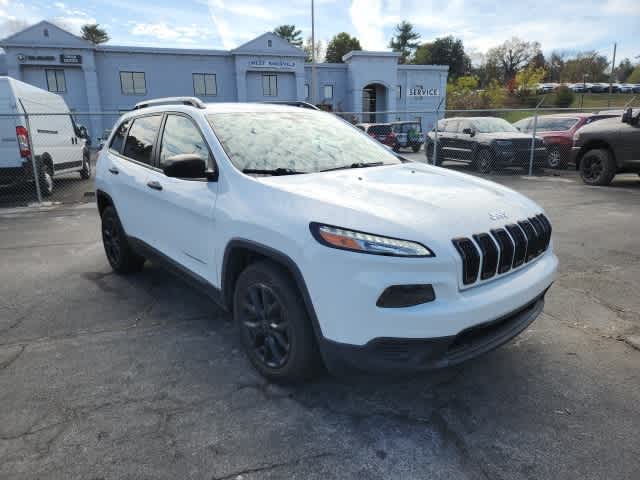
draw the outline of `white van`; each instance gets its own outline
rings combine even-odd
[[[53,176],[74,172],[79,172],[82,179],[91,177],[91,168],[88,151],[85,146],[86,130],[76,125],[64,100],[60,96],[6,76],[0,76],[0,186],[30,181],[34,180],[33,168],[35,163],[38,173],[38,182],[42,196],[49,196],[53,192]]]

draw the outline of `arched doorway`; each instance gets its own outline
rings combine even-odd
[[[388,90],[385,85],[378,83],[372,83],[364,86],[362,93],[362,100],[363,122],[373,123],[385,121],[384,120],[385,115],[375,113],[387,110],[387,102]]]

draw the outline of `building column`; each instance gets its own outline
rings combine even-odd
[[[236,80],[237,102],[247,102],[247,70],[242,69],[236,71]]]
[[[90,138],[95,139],[101,134],[105,127],[104,126],[107,122],[111,127],[111,121],[98,114],[102,111],[101,101],[99,91],[98,77],[95,68],[88,67],[88,68],[83,67],[83,72],[85,81],[88,109],[90,114],[89,118],[90,132],[89,131]]]
[[[397,117],[401,116],[397,112],[397,94],[396,90],[397,86],[391,84],[387,89],[387,102],[386,109],[393,113],[386,114],[386,121],[391,122],[396,120],[396,116]]]
[[[296,97],[298,101],[306,101],[305,94],[305,87],[304,89],[305,81],[304,70],[302,73],[298,72],[295,73],[296,85]]]

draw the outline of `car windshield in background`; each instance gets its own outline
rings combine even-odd
[[[569,130],[578,122],[578,118],[549,118],[539,117],[537,123],[536,130],[540,132],[551,131],[564,131]]]
[[[391,125],[376,125],[369,127],[368,132],[369,133],[378,136],[385,136],[390,134],[392,130],[392,129]]]
[[[386,165],[402,163],[397,157],[380,144],[364,135],[343,121],[331,115],[302,110],[295,112],[268,112],[216,113],[207,116],[209,122],[231,161],[239,170],[288,171],[299,173],[313,173],[325,170],[356,165],[379,164]]]
[[[478,133],[510,132],[519,132],[513,125],[502,119],[498,118],[477,118],[473,120],[473,124],[476,129]]]
[[[395,124],[393,128],[394,132],[399,133],[409,133],[414,132],[418,133],[422,130],[419,123],[405,123],[403,124]]]

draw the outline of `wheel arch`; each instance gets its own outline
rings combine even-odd
[[[234,238],[227,244],[223,257],[221,275],[221,290],[223,303],[229,311],[233,312],[233,296],[235,285],[240,274],[248,265],[257,261],[266,260],[272,261],[280,266],[290,275],[303,298],[305,307],[311,321],[317,339],[322,338],[322,333],[304,277],[294,260],[286,254],[271,247],[244,238]]]
[[[109,206],[116,207],[110,195],[105,192],[101,190],[96,190],[96,198],[99,214],[102,215],[103,211]]]
[[[582,160],[586,153],[591,150],[598,149],[603,149],[608,151],[617,167],[617,162],[614,149],[611,146],[607,141],[599,139],[588,142],[583,146],[581,148],[575,162],[576,170],[580,170],[580,165]]]
[[[53,175],[54,172],[55,174],[55,170],[52,157],[51,156],[48,152],[43,152],[43,153],[37,156],[37,158],[39,158],[43,165],[47,165],[50,169]]]

